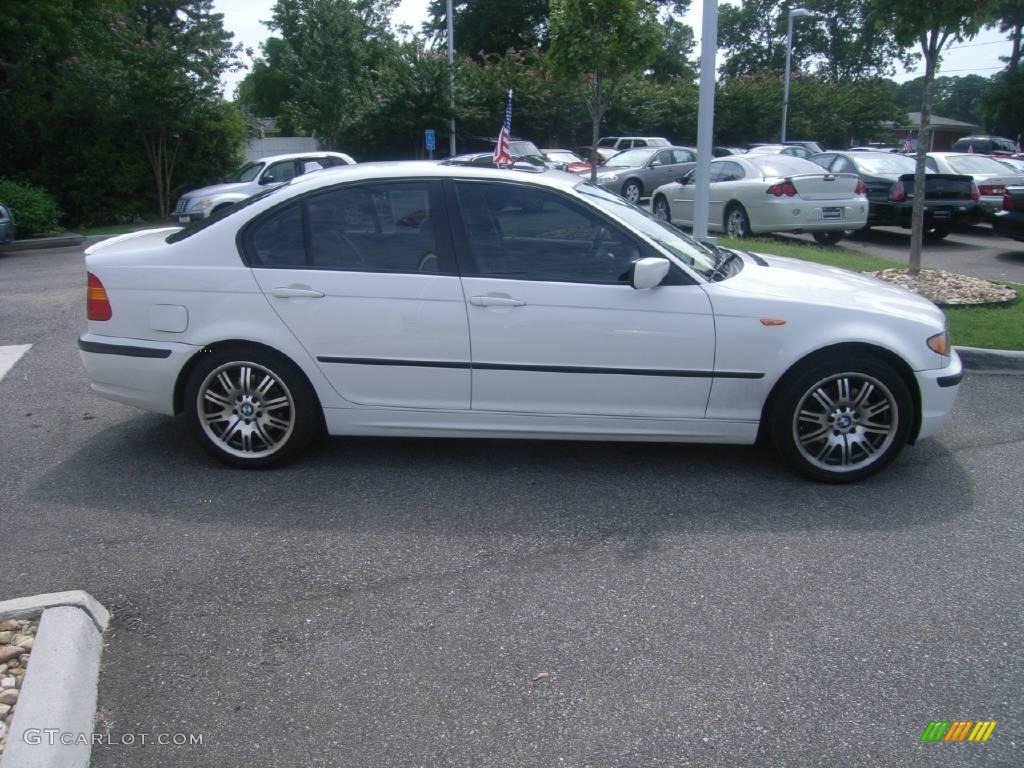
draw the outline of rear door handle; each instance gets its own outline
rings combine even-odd
[[[284,286],[280,287],[276,287],[271,290],[271,295],[278,298],[320,298],[324,297],[324,293],[307,287],[289,286]]]
[[[512,307],[523,306],[527,303],[525,301],[508,296],[485,295],[483,296],[474,296],[470,298],[470,303],[476,306],[486,307],[489,306],[501,306]]]

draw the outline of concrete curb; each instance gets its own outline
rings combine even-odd
[[[90,595],[81,591],[46,594],[0,602],[0,618],[24,618],[42,611],[41,619],[0,766],[4,768],[87,768],[89,763],[96,706],[100,659],[103,645],[101,633],[109,621],[109,612]]]
[[[85,236],[75,233],[68,234],[60,236],[15,240],[0,247],[0,252],[10,252],[26,250],[69,247],[80,245],[86,240]]]
[[[1024,352],[1018,351],[980,348],[956,346],[955,348],[960,357],[964,369],[977,372],[988,372],[1008,374],[1024,374]]]

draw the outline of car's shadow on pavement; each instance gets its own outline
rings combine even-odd
[[[1024,266],[1024,242],[1021,242],[1016,249],[1011,245],[1011,250],[1006,251],[996,254],[995,259],[997,261],[1015,266]]]
[[[696,534],[719,531],[788,531],[796,529],[896,530],[961,515],[972,506],[973,489],[955,455],[934,439],[910,448],[880,475],[853,486],[830,486],[807,481],[784,467],[768,449],[728,446],[522,440],[339,438],[322,439],[293,463],[270,471],[231,470],[205,455],[191,437],[183,420],[142,414],[104,430],[45,475],[28,494],[34,501],[108,510],[127,519],[175,518],[201,529],[203,523],[359,532],[390,531],[429,532],[456,537],[466,533],[569,534],[584,530],[629,538],[670,530]]]

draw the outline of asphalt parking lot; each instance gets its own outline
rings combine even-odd
[[[89,392],[75,342],[83,324],[85,281],[80,249],[0,254],[0,345],[34,345],[0,382],[0,546],[0,597],[78,588],[88,590],[113,611],[100,685],[101,723],[116,741],[93,749],[97,768],[307,766],[1018,766],[1024,763],[1024,651],[1022,645],[1024,377],[968,375],[951,421],[940,436],[907,450],[881,477],[851,488],[806,483],[758,449],[602,443],[353,439],[325,441],[299,463],[263,474],[226,469],[197,450],[182,422],[105,401]],[[929,720],[998,720],[987,743],[920,743]],[[202,746],[117,745],[119,734],[201,733]]]

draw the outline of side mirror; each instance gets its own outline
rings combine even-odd
[[[670,263],[667,259],[659,257],[649,257],[640,259],[633,263],[630,272],[630,283],[633,288],[639,290],[649,289],[657,286],[665,279],[670,269]]]
[[[276,179],[273,175],[264,175],[261,179],[259,183],[261,185],[265,185],[269,184],[276,183]]]

